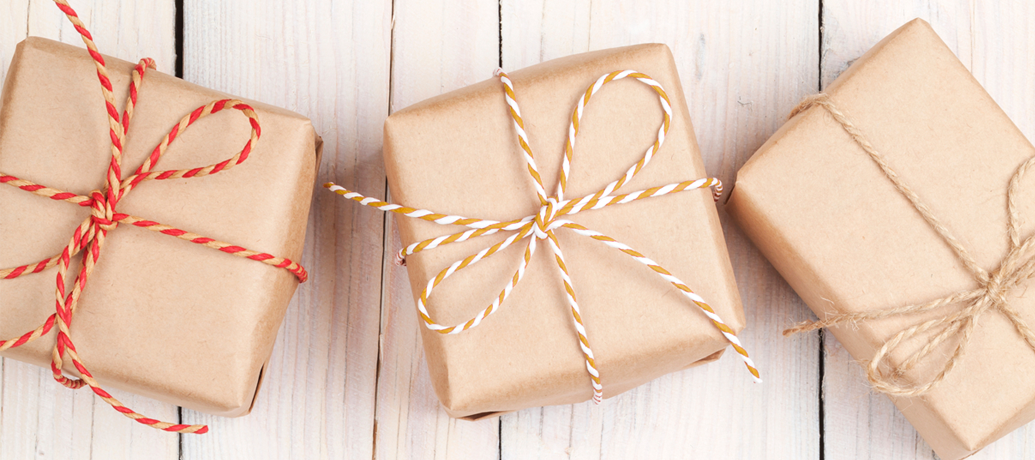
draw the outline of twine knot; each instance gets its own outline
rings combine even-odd
[[[1017,286],[1020,280],[1012,279],[1008,282],[1004,282],[1004,275],[1008,274],[998,269],[989,279],[984,288],[984,294],[982,298],[990,307],[1000,311],[1007,303],[1006,295],[1009,290]]]
[[[91,225],[97,229],[107,232],[112,230],[117,227],[118,222],[114,220],[114,209],[109,203],[104,194],[96,190],[88,194],[93,202],[91,205]]]
[[[74,389],[86,386],[119,412],[140,423],[169,432],[202,434],[209,430],[205,425],[172,424],[148,418],[126,407],[102,388],[79,357],[69,331],[80,295],[87,285],[87,280],[99,261],[106,235],[122,222],[201,245],[229,254],[250,259],[289,271],[303,283],[308,276],[303,267],[288,259],[250,250],[135,216],[115,212],[116,204],[143,182],[151,180],[184,179],[203,177],[228,170],[245,161],[262,133],[255,110],[241,101],[226,99],[213,101],[184,116],[170,131],[144,162],[133,174],[124,178],[122,169],[123,149],[137,99],[140,85],[147,69],[154,69],[154,61],[148,58],[142,59],[133,70],[128,99],[121,115],[116,108],[111,81],[103,59],[85,26],[65,0],[54,1],[79,32],[94,61],[102,91],[109,128],[111,159],[106,173],[104,191],[94,190],[85,196],[44,186],[0,172],[0,182],[52,200],[68,202],[90,208],[92,214],[73,230],[72,238],[61,253],[36,263],[0,270],[0,279],[12,279],[26,274],[37,273],[57,265],[55,313],[50,315],[41,325],[17,338],[0,341],[0,351],[26,344],[46,334],[56,326],[58,330],[52,354],[51,368],[54,379],[66,387]],[[252,133],[240,152],[219,163],[193,169],[158,171],[153,170],[175,138],[198,120],[226,109],[239,110],[249,121]],[[72,293],[66,293],[66,277],[71,257],[84,252],[82,267],[74,280]],[[67,355],[81,376],[78,380],[63,375],[63,357]]]
[[[553,197],[548,197],[545,205],[541,207],[535,217],[535,224],[533,228],[535,238],[543,240],[548,238],[556,228],[560,227],[563,222],[557,221],[557,200]]]
[[[1030,158],[1019,166],[1009,182],[1006,197],[1009,248],[1000,265],[991,275],[975,261],[969,252],[910,187],[905,184],[869,140],[826,93],[806,97],[791,113],[791,117],[812,107],[823,107],[852,139],[876,164],[885,176],[906,199],[952,251],[977,284],[979,288],[960,291],[944,297],[919,304],[852,313],[830,314],[817,321],[806,321],[784,331],[784,336],[837,325],[877,320],[894,316],[925,313],[953,305],[960,305],[956,310],[950,310],[934,318],[901,330],[886,341],[866,365],[867,376],[875,390],[892,395],[910,397],[922,395],[946,378],[963,357],[979,316],[989,310],[994,310],[1005,316],[1030,348],[1035,352],[1035,333],[1011,306],[1007,297],[1010,291],[1035,275],[1035,234],[1022,241],[1020,234],[1020,217],[1016,203],[1020,182],[1028,169],[1035,164],[1035,157]],[[940,346],[953,338],[957,339],[953,352],[939,372],[931,378],[917,382],[906,381],[903,376]],[[929,333],[934,333],[919,349],[910,354],[898,365],[887,365],[887,372],[882,371],[881,365],[897,347],[913,339],[918,339]]]
[[[407,256],[437,247],[503,231],[515,232],[502,241],[454,263],[430,280],[417,299],[417,307],[425,327],[443,334],[458,334],[478,325],[489,315],[498,310],[524,275],[539,242],[546,241],[557,264],[559,277],[564,287],[575,331],[593,387],[593,400],[599,403],[603,396],[603,388],[593,352],[582,319],[582,315],[555,230],[565,228],[622,252],[648,267],[675,287],[710,319],[736,351],[755,380],[760,382],[758,372],[736,335],[704,300],[670,272],[634,249],[608,236],[561,217],[574,215],[581,212],[684,191],[711,188],[717,201],[722,189],[720,180],[712,178],[692,180],[619,195],[611,194],[629,181],[647,165],[663,144],[672,116],[670,100],[660,84],[645,74],[629,70],[612,72],[597,79],[579,99],[572,116],[556,194],[548,197],[532,152],[511,78],[499,69],[496,73],[504,87],[505,98],[536,195],[541,205],[535,214],[506,222],[450,215],[389,203],[354,192],[332,183],[325,184],[326,188],[363,205],[443,225],[465,226],[468,230],[411,244],[397,254],[396,262],[403,265]],[[564,199],[574,152],[574,143],[585,104],[604,84],[629,77],[654,89],[663,110],[663,117],[656,141],[648,148],[641,159],[630,167],[622,176],[594,194],[571,200]],[[445,326],[433,321],[426,307],[428,299],[436,287],[453,274],[493,255],[524,238],[529,240],[517,271],[488,307],[466,322],[452,326]]]

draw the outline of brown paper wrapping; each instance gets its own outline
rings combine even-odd
[[[445,336],[420,326],[434,389],[448,413],[455,417],[477,418],[529,407],[573,403],[590,399],[592,390],[557,269],[549,250],[542,246],[535,254],[524,278],[499,310],[477,327],[457,335]],[[385,164],[394,201],[416,207],[483,219],[508,220],[534,214],[539,207],[498,79],[494,78],[417,104],[391,115],[385,123]],[[657,377],[717,357],[728,344],[714,326],[671,285],[625,254],[563,229],[557,231],[603,383],[605,397],[614,396]],[[673,122],[663,147],[650,164],[620,191],[628,192],[706,176],[671,53],[666,46],[654,44],[599,51],[551,61],[511,73],[532,148],[547,191],[554,192],[571,114],[578,97],[600,76],[615,70],[633,69],[650,75],[662,84],[673,101]],[[734,330],[743,329],[744,317],[711,193],[700,189],[577,214],[574,221],[622,241],[662,264],[705,298]],[[567,197],[575,198],[593,193],[622,175],[654,141],[663,113],[651,88],[630,79],[609,84],[587,104],[576,145]],[[487,306],[514,273],[523,252],[524,242],[455,275],[434,290],[428,309],[439,323],[449,325],[465,321]],[[409,275],[415,298],[439,270],[508,236],[497,234],[422,252],[408,258]],[[460,230],[406,217],[397,219],[403,245]]]
[[[102,385],[123,389],[181,406],[223,416],[237,416],[249,412],[288,302],[297,286],[296,278],[286,271],[124,224],[109,234],[98,265],[89,279],[70,330],[83,361]],[[231,170],[203,178],[144,182],[119,204],[119,210],[255,250],[298,260],[302,250],[320,142],[307,118],[263,104],[249,102],[257,111],[263,134],[248,160]],[[0,128],[0,170],[42,184],[82,194],[102,188],[110,156],[107,119],[93,63],[84,49],[31,37],[19,45],[4,86]],[[0,188],[0,267],[10,267],[34,262],[60,252],[79,223],[89,215],[89,209],[36,196],[6,185]],[[123,170],[135,170],[181,117],[196,108],[225,95],[152,70],[145,75],[125,147]],[[171,144],[158,169],[199,167],[224,160],[240,150],[249,136],[248,120],[230,109],[193,124]],[[56,266],[42,273],[0,281],[0,338],[15,337],[38,326],[54,310]],[[36,341],[4,352],[4,356],[48,367],[55,331]],[[119,109],[124,106],[133,64],[106,56]],[[74,257],[68,280],[70,286],[78,270],[80,257]],[[67,359],[65,372],[77,376]]]
[[[741,169],[727,209],[758,247],[818,316],[873,310],[922,303],[978,286],[950,249],[824,108],[812,108],[789,120]],[[859,59],[826,90],[837,105],[865,134],[892,167],[960,241],[983,268],[994,271],[1008,250],[1006,195],[1009,180],[1019,166],[1035,153],[1030,143],[926,23],[917,19],[897,30]],[[1026,370],[1035,367],[1035,354],[1000,313],[983,314],[962,359],[947,378],[922,397],[891,398],[927,442],[945,460],[963,458],[1035,417],[1035,378]],[[942,315],[932,312],[832,328],[832,332],[856,360],[868,361],[885,341],[905,328]],[[958,341],[953,339],[906,376],[910,381],[928,380],[941,371]],[[1030,326],[1035,324],[1035,299],[1024,288],[1011,293],[1011,304]],[[1020,195],[1020,212],[1030,224],[1035,218],[1035,190]],[[921,345],[923,337],[891,355],[896,364]],[[1031,235],[1032,225],[1025,225],[1021,236]],[[1025,179],[1025,189],[1033,190],[1030,179]]]

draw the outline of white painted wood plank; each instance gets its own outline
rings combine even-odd
[[[971,70],[979,81],[1030,141],[1035,141],[1035,28],[1032,24],[1035,19],[1035,2],[1019,0],[998,2],[977,2],[973,16],[974,30]]]
[[[71,391],[54,382],[48,370],[8,359],[0,359],[0,410],[0,458],[70,458],[178,458],[178,436],[144,427],[122,416],[87,390]],[[103,53],[132,61],[147,56],[154,57],[167,72],[173,67],[175,52],[174,27],[174,1],[168,0],[139,4],[124,0],[72,1],[73,6],[90,30]],[[15,0],[0,6],[0,76],[5,76],[16,45],[28,35],[46,37],[83,47],[81,39],[61,12],[48,0]],[[174,421],[178,419],[177,407],[112,389],[112,394],[130,407],[151,417]]]
[[[830,83],[856,59],[891,32],[914,18],[923,18],[931,24],[943,40],[956,54],[967,68],[971,70],[973,61],[972,18],[970,1],[962,0],[922,0],[904,1],[854,2],[846,0],[823,0],[822,82],[824,87]]]
[[[273,357],[252,414],[233,420],[184,411],[185,423],[209,423],[212,431],[204,436],[184,436],[183,458],[334,458],[368,459],[373,457],[374,407],[381,286],[383,216],[344,201],[319,187],[315,193],[302,263],[310,271],[310,280],[300,286],[279,334]],[[310,117],[325,141],[318,183],[332,180],[353,189],[383,193],[385,181],[380,152],[382,123],[388,112],[391,2],[261,1],[242,0],[223,2],[185,1],[184,70],[186,79],[209,87],[291,109]]]
[[[400,247],[393,217],[388,219],[388,232],[385,247],[385,290],[382,314],[381,361],[378,385],[376,455],[378,460],[421,458],[450,459],[481,459],[498,457],[498,419],[474,422],[451,419],[445,414],[432,390],[421,343],[418,322],[413,299],[405,269],[391,263]],[[489,78],[498,64],[498,3],[494,1],[456,2],[445,0],[395,0],[392,83],[392,111],[397,110],[427,98]]]
[[[450,418],[441,407],[432,388],[418,328],[418,319],[405,267],[399,267],[390,262],[385,264],[385,279],[390,282],[385,286],[384,309],[382,314],[381,361],[378,383],[377,406],[376,459],[496,459],[499,455],[499,418],[472,422]],[[395,221],[389,219],[386,247],[391,258],[401,247]]]
[[[28,32],[28,0],[11,0],[0,6],[0,82],[5,79],[9,65],[17,44],[25,38]]]
[[[1035,68],[1035,32],[1028,23],[1035,15],[1035,6],[1022,0],[995,2],[939,1],[873,2],[869,3],[825,0],[823,4],[823,83],[829,84],[858,57],[887,34],[911,19],[920,17],[930,22],[941,37],[1030,139],[1035,133],[1035,86],[1032,79]],[[826,346],[824,392],[825,408],[825,451],[827,459],[932,459],[937,457],[886,396],[870,391],[861,368],[833,336],[826,334]],[[972,459],[1030,458],[1035,455],[1035,426],[1029,424],[974,455]]]
[[[95,42],[102,53],[136,63],[140,58],[149,57],[154,59],[160,71],[170,74],[174,74],[175,56],[175,2],[171,0],[140,2],[129,0],[68,0],[92,34]],[[28,35],[41,36],[84,48],[81,38],[70,22],[56,6],[52,0],[30,0],[28,11]]]
[[[502,417],[502,454],[504,458],[815,458],[819,456],[819,408],[818,341],[815,334],[786,340],[779,331],[809,314],[803,304],[739,231],[729,223],[719,207],[749,324],[741,337],[763,372],[764,384],[752,385],[736,359],[728,353],[718,362],[667,376],[595,407],[591,403],[526,410]],[[710,2],[682,2],[652,3],[614,0],[587,2],[503,2],[503,59],[505,68],[512,70],[545,60],[583,51],[647,42],[668,43],[675,55],[707,169],[732,184],[737,169],[783,122],[786,113],[804,96],[816,91],[818,83],[818,2],[803,0],[781,5],[759,1],[734,5]]]

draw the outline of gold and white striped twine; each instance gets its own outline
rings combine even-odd
[[[714,178],[691,180],[620,195],[611,194],[628,182],[646,166],[662,146],[671,122],[672,112],[668,96],[660,84],[645,74],[629,70],[613,72],[602,76],[592,84],[580,98],[572,115],[556,195],[547,196],[528,138],[512,81],[506,73],[498,69],[497,74],[504,86],[505,97],[523,155],[541,207],[535,215],[505,222],[450,215],[389,203],[359,194],[332,183],[324,184],[331,191],[364,205],[440,224],[468,227],[466,231],[429,239],[408,245],[397,254],[396,263],[404,264],[407,256],[441,246],[503,231],[516,232],[504,240],[452,264],[428,282],[417,301],[417,308],[426,327],[443,334],[458,334],[479,324],[487,317],[497,311],[523,277],[540,240],[546,240],[554,256],[565,289],[573,323],[594,389],[593,400],[598,403],[603,399],[603,387],[576,296],[555,231],[561,227],[603,243],[630,256],[645,265],[674,286],[708,317],[733,347],[756,382],[760,382],[759,373],[734,332],[704,300],[684,283],[656,262],[615,239],[563,218],[582,212],[668,194],[712,187],[716,201],[722,193],[721,181]],[[564,199],[581,119],[586,104],[606,83],[631,77],[656,91],[664,114],[655,142],[647,149],[643,157],[628,169],[625,174],[596,193],[573,200]],[[453,274],[495,254],[525,238],[529,238],[522,258],[514,275],[490,305],[466,322],[451,326],[445,326],[435,322],[426,308],[428,299],[436,287]]]

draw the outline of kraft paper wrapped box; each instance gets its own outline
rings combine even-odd
[[[594,394],[557,267],[546,241],[541,241],[522,279],[498,310],[475,327],[456,335],[444,335],[420,326],[433,386],[446,411],[454,417],[475,419],[530,407],[587,401]],[[540,207],[499,79],[495,78],[422,102],[390,115],[385,124],[384,158],[393,201],[413,207],[464,216],[505,221],[534,215]],[[718,359],[728,343],[713,324],[669,283],[627,255],[566,229],[556,230],[601,377],[604,397],[611,397],[667,373]],[[655,78],[670,95],[673,111],[671,128],[660,151],[642,172],[615,194],[706,177],[673,58],[667,46],[654,44],[598,51],[545,62],[510,74],[532,149],[548,195],[555,190],[573,108],[586,88],[604,74],[630,68]],[[709,190],[693,190],[580,213],[569,219],[623,242],[657,261],[699,293],[736,332],[744,327],[744,317],[713,199]],[[581,120],[566,198],[575,199],[595,192],[622,176],[655,141],[663,113],[653,89],[630,78],[605,85],[586,106]],[[429,300],[428,312],[441,325],[464,323],[489,305],[515,273],[526,244],[518,244],[461,272],[436,287]],[[429,280],[452,264],[514,234],[505,232],[442,246],[406,258],[415,300]],[[397,220],[403,246],[464,230],[401,216]]]
[[[298,284],[297,277],[285,270],[123,223],[109,233],[100,258],[82,294],[70,331],[82,360],[100,383],[199,411],[226,416],[240,416],[250,411],[286,308]],[[257,112],[262,134],[247,160],[230,169],[204,177],[145,181],[118,203],[116,212],[138,216],[236,245],[297,261],[301,256],[320,143],[308,118],[260,103],[249,103]],[[0,171],[19,178],[82,195],[103,188],[111,155],[108,125],[94,64],[86,50],[40,38],[30,38],[19,44],[4,86],[0,124]],[[0,187],[0,268],[33,263],[61,252],[77,226],[92,214],[90,208],[37,196],[7,185]],[[198,107],[227,96],[152,70],[145,74],[124,149],[123,179],[135,171],[180,119]],[[191,168],[217,163],[239,152],[250,136],[249,119],[230,108],[197,121],[172,141],[156,170]],[[55,311],[55,268],[0,281],[0,338],[8,339],[34,329]],[[56,334],[54,329],[36,341],[4,351],[3,356],[48,367]],[[132,63],[105,57],[119,110],[128,96]],[[66,277],[69,287],[79,270],[81,256],[76,256]],[[67,356],[63,365],[67,375],[78,375]]]
[[[867,316],[881,310],[927,303],[959,293],[977,292],[976,298],[922,311],[843,323],[830,329],[855,359],[868,363],[889,340],[890,356],[878,368],[881,378],[896,381],[907,390],[890,398],[943,460],[963,458],[1035,418],[1035,354],[1002,309],[990,308],[970,319],[953,317],[975,304],[989,307],[996,292],[985,298],[985,287],[937,232],[825,106],[815,105],[798,113],[769,139],[739,172],[727,207],[734,219],[821,320],[847,314]],[[836,108],[861,132],[897,176],[976,263],[975,273],[985,270],[990,280],[1012,269],[998,270],[1011,245],[1008,235],[1007,189],[1017,169],[1035,154],[1035,149],[924,20],[914,20],[891,34],[853,64],[825,92]],[[1035,300],[1022,276],[1002,290],[1002,305],[1017,315],[1017,321],[1035,326]],[[1023,177],[1014,196],[1020,221],[1020,241],[1031,236],[1035,217],[1035,181]],[[934,347],[911,368],[905,361],[929,343]],[[938,379],[951,360],[956,366]],[[901,331],[904,341],[891,347]],[[934,382],[926,392],[912,392]]]

